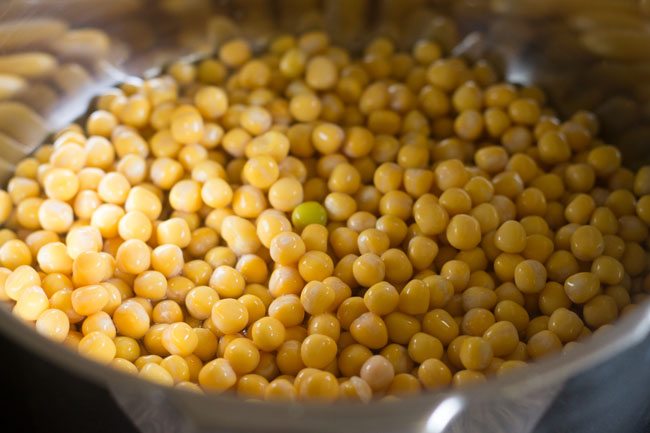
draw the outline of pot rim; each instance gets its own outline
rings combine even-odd
[[[33,354],[101,387],[116,391],[131,391],[137,394],[151,393],[162,394],[177,402],[187,400],[188,404],[210,403],[212,407],[227,411],[249,411],[253,407],[256,417],[242,417],[242,426],[250,418],[257,424],[261,418],[278,418],[278,410],[289,411],[299,418],[324,421],[333,416],[347,419],[365,417],[375,418],[396,417],[414,410],[432,411],[445,399],[455,399],[466,405],[492,399],[496,396],[515,396],[532,395],[552,385],[559,386],[572,376],[588,369],[632,347],[646,337],[650,330],[650,302],[643,302],[630,313],[619,319],[615,325],[591,336],[583,343],[569,351],[535,362],[525,368],[505,376],[492,378],[485,383],[462,389],[425,392],[419,395],[388,402],[378,402],[370,404],[356,404],[348,402],[323,403],[296,403],[288,404],[269,402],[252,402],[227,394],[210,394],[202,395],[152,383],[97,363],[78,355],[61,344],[49,340],[35,332],[12,315],[8,308],[0,308],[0,332]]]

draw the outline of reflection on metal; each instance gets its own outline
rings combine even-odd
[[[464,405],[462,398],[455,396],[446,399],[441,403],[437,407],[432,413],[427,421],[425,431],[427,433],[441,433],[445,431],[450,423],[462,410]]]

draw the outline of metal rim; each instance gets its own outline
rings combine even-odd
[[[278,409],[295,411],[300,418],[327,418],[333,416],[348,418],[398,416],[416,408],[422,410],[433,409],[445,398],[455,397],[470,403],[494,398],[495,395],[512,394],[521,395],[530,394],[551,384],[560,384],[572,376],[609,359],[640,342],[650,331],[650,303],[645,302],[620,320],[616,325],[595,334],[587,341],[569,352],[534,363],[526,368],[505,377],[493,378],[486,383],[467,389],[425,393],[397,401],[364,405],[358,404],[307,404],[251,403],[230,395],[198,395],[177,389],[164,387],[142,380],[83,358],[59,344],[46,339],[20,322],[5,308],[0,308],[0,331],[28,351],[101,387],[119,391],[133,389],[142,394],[147,392],[167,394],[174,401],[185,399],[192,401],[207,400],[224,410],[248,410],[254,405],[256,412],[255,418],[276,417]],[[242,424],[246,424],[246,419],[242,417]]]

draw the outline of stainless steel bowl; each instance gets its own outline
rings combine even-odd
[[[274,2],[259,0],[220,1],[198,0],[114,0],[110,2],[87,0],[28,1],[16,0],[0,6],[0,55],[38,50],[53,54],[58,67],[46,76],[28,79],[20,90],[0,101],[0,175],[6,180],[16,162],[36,148],[50,132],[83,114],[91,98],[110,84],[156,73],[163,64],[182,56],[206,56],[222,42],[235,35],[245,36],[259,45],[281,31],[297,32],[317,28],[328,29],[337,43],[355,50],[371,37],[385,34],[404,47],[421,37],[435,38],[455,54],[473,59],[487,58],[500,65],[507,80],[523,83],[539,83],[564,115],[584,107],[600,114],[605,138],[621,147],[628,164],[637,165],[649,160],[650,108],[650,2],[627,0],[462,0],[456,1],[392,0],[285,0]],[[650,372],[645,366],[650,357],[650,304],[644,302],[632,313],[570,352],[538,362],[523,371],[466,390],[431,393],[399,401],[362,405],[345,403],[288,405],[247,402],[228,396],[201,396],[140,381],[81,358],[61,346],[46,340],[13,318],[6,308],[0,308],[0,331],[32,354],[105,389],[143,432],[381,432],[575,432],[632,431],[648,419],[640,414],[650,403]]]

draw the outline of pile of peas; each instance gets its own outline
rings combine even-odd
[[[488,62],[445,57],[438,43],[422,39],[408,52],[398,51],[390,39],[375,38],[358,57],[332,44],[322,31],[297,36],[279,36],[257,57],[244,39],[226,42],[215,57],[194,64],[175,62],[163,76],[125,85],[101,95],[84,126],[70,125],[20,163],[0,198],[0,298],[10,304],[14,314],[43,335],[95,361],[160,384],[201,392],[232,391],[249,400],[317,401],[389,399],[449,386],[466,386],[522,368],[532,361],[568,349],[629,311],[649,293],[650,165],[635,172],[622,167],[619,150],[598,140],[598,121],[589,112],[579,112],[565,122],[557,118],[539,89],[502,83]]]

